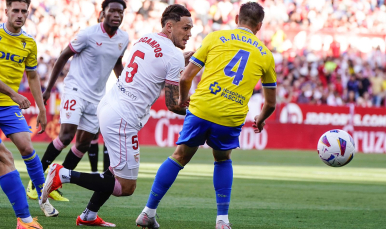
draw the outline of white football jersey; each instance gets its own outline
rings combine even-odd
[[[166,83],[175,85],[179,85],[180,76],[185,66],[185,61],[182,52],[175,47],[171,40],[167,38],[165,34],[161,33],[152,33],[144,36],[134,45],[131,51],[125,67],[120,76],[117,82],[106,95],[105,98],[117,113],[128,123],[138,130],[142,128],[148,120],[150,108],[160,95],[161,91]]]
[[[73,57],[68,74],[64,80],[65,88],[65,93],[77,95],[90,102],[95,103],[99,103],[105,92],[106,83],[118,59],[123,56],[129,42],[128,34],[120,29],[117,30],[116,34],[110,37],[104,29],[102,23],[100,23],[80,31],[76,36],[69,44],[72,51],[76,53]]]

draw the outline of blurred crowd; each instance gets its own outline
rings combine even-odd
[[[352,103],[361,106],[386,106],[386,58],[385,54],[386,10],[385,2],[380,0],[259,0],[266,13],[262,29],[257,35],[273,53],[275,61],[278,80],[278,100],[285,103],[292,102],[301,103],[324,104],[338,106]],[[100,13],[102,0],[32,0],[30,8],[30,13],[24,28],[30,34],[35,37],[38,47],[38,72],[41,78],[43,91],[48,81],[53,65],[61,52],[80,29],[96,24]],[[191,11],[194,25],[186,50],[194,50],[199,47],[204,37],[212,31],[236,28],[234,19],[240,6],[245,0],[151,0],[127,0],[127,7],[121,29],[128,33],[131,41],[128,50],[143,34],[161,31],[160,18],[165,7],[171,3],[182,3]],[[63,80],[69,69],[69,62],[59,78],[55,90],[63,92]],[[4,13],[5,1],[1,0],[0,9],[0,22],[6,21]],[[20,91],[28,91],[28,85],[24,79]],[[261,89],[259,84],[255,89],[255,93],[260,93]]]

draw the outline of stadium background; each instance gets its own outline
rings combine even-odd
[[[384,154],[357,154],[352,162],[343,168],[330,168],[318,159],[316,152],[317,139],[326,130],[337,128],[347,129],[353,136],[360,151],[371,153],[386,153],[385,62],[385,42],[386,8],[383,1],[371,0],[344,0],[328,1],[277,0],[273,1],[258,1],[264,5],[266,15],[263,29],[258,35],[274,53],[278,76],[278,106],[276,112],[268,121],[264,133],[257,135],[251,133],[251,118],[258,113],[263,99],[258,85],[252,98],[246,124],[241,135],[242,150],[235,150],[232,155],[234,170],[230,219],[235,229],[332,228],[346,229],[385,228],[385,204],[386,158]],[[156,172],[162,161],[171,154],[182,123],[183,118],[168,112],[162,96],[153,107],[150,120],[139,136],[141,147],[141,165],[136,193],[130,198],[110,198],[98,214],[105,220],[117,224],[117,228],[136,228],[134,222],[146,201]],[[54,63],[60,52],[80,28],[97,23],[101,0],[32,0],[29,18],[24,29],[34,36],[38,44],[39,58],[39,72],[44,90]],[[213,229],[216,212],[212,181],[213,161],[210,149],[200,149],[190,163],[182,171],[157,212],[162,228]],[[185,4],[192,13],[195,26],[186,50],[193,50],[200,45],[202,38],[213,30],[234,28],[233,18],[242,1],[191,0],[174,2]],[[46,228],[70,229],[75,227],[75,220],[87,204],[92,192],[73,185],[66,185],[62,190],[70,202],[51,201],[60,212],[60,216],[54,219],[44,217],[35,200],[28,200],[31,214],[39,217],[39,222]],[[129,0],[122,28],[129,33],[132,43],[143,34],[161,29],[159,19],[166,2]],[[68,70],[69,62],[57,83],[47,108],[49,122],[45,133],[39,136],[33,127],[34,148],[41,158],[46,149],[48,142],[57,136],[59,129],[58,116],[60,95],[63,91],[63,80]],[[14,228],[15,220],[7,198],[0,191],[0,228]],[[5,145],[12,152],[25,187],[30,179],[17,148],[10,141],[5,141]],[[35,126],[37,111],[36,105],[23,112],[30,125]],[[91,171],[86,156],[75,169],[85,172]],[[19,90],[32,101],[25,78]],[[0,23],[6,20],[4,14],[5,0],[0,0]],[[54,162],[61,163],[68,152],[67,148]],[[101,160],[98,169],[103,167]]]
[[[278,106],[274,115],[269,119],[267,127],[262,135],[253,135],[251,127],[253,116],[259,113],[263,100],[260,83],[256,87],[249,106],[250,110],[241,138],[241,149],[263,149],[267,148],[286,149],[313,149],[320,134],[329,129],[338,128],[347,130],[352,134],[360,152],[386,153],[386,76],[385,72],[386,62],[385,50],[386,46],[386,7],[383,1],[365,0],[349,1],[345,0],[337,1],[285,0],[273,1],[261,1],[266,13],[262,30],[256,35],[272,50],[275,59],[278,83]],[[62,0],[33,0],[30,7],[30,14],[23,29],[36,38],[38,46],[38,70],[44,92],[54,64],[60,53],[80,29],[97,23],[102,0],[82,0],[78,1]],[[166,5],[173,2],[184,4],[191,11],[194,24],[191,38],[188,42],[186,50],[195,50],[209,32],[221,29],[231,29],[236,27],[234,18],[239,7],[244,1],[186,0],[167,1],[129,0],[121,28],[129,34],[131,41],[128,50],[137,39],[147,33],[160,31],[161,27],[159,19]],[[173,146],[182,124],[182,118],[171,114],[163,104],[162,95],[160,100],[153,106],[151,119],[139,135],[141,145]],[[34,141],[49,141],[56,137],[59,130],[58,117],[60,96],[63,91],[63,80],[68,71],[71,61],[69,61],[58,80],[53,90],[53,96],[48,106],[49,122],[46,134],[33,136]],[[31,127],[37,113],[36,106],[32,106],[30,109],[23,111]],[[32,100],[25,76],[19,90]],[[0,21],[5,21],[4,9],[6,1],[2,0],[0,7]],[[113,73],[106,87],[112,87],[115,77]],[[293,137],[293,128],[304,134]],[[195,79],[192,92],[200,79],[200,74]],[[153,138],[144,137],[141,142],[141,136],[153,136]],[[128,51],[122,60],[127,58]]]

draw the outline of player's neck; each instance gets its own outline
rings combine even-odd
[[[20,33],[21,29],[22,28],[14,28],[7,20],[7,23],[5,23],[6,29],[10,32],[16,34]]]
[[[107,34],[111,37],[115,35],[118,29],[118,28],[111,27],[107,25],[104,24],[106,23],[102,23],[102,25]]]
[[[171,33],[169,33],[165,30],[163,29],[160,33],[165,35],[168,39],[172,40],[172,39],[171,36],[172,38]]]
[[[258,30],[256,28],[254,29],[247,25],[239,24],[238,24],[237,28],[245,28],[249,30],[254,34],[256,35],[256,34]]]

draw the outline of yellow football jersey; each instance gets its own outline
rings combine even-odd
[[[16,34],[9,31],[6,27],[5,23],[0,24],[0,80],[10,87],[17,93],[23,76],[24,70],[29,71],[35,71],[37,67],[37,46],[35,40],[29,35],[22,30],[21,32]],[[8,106],[17,105],[10,97],[4,94],[0,93],[0,106]]]
[[[244,123],[248,110],[248,102],[253,92],[253,90],[261,77],[263,87],[276,88],[276,77],[274,60],[272,54],[260,40],[248,29],[239,27],[238,29],[212,32],[204,39],[201,46],[195,53],[190,60],[194,64],[200,67],[205,67],[201,80],[195,92],[191,97],[189,109],[195,116],[220,125],[232,127],[239,126]]]

